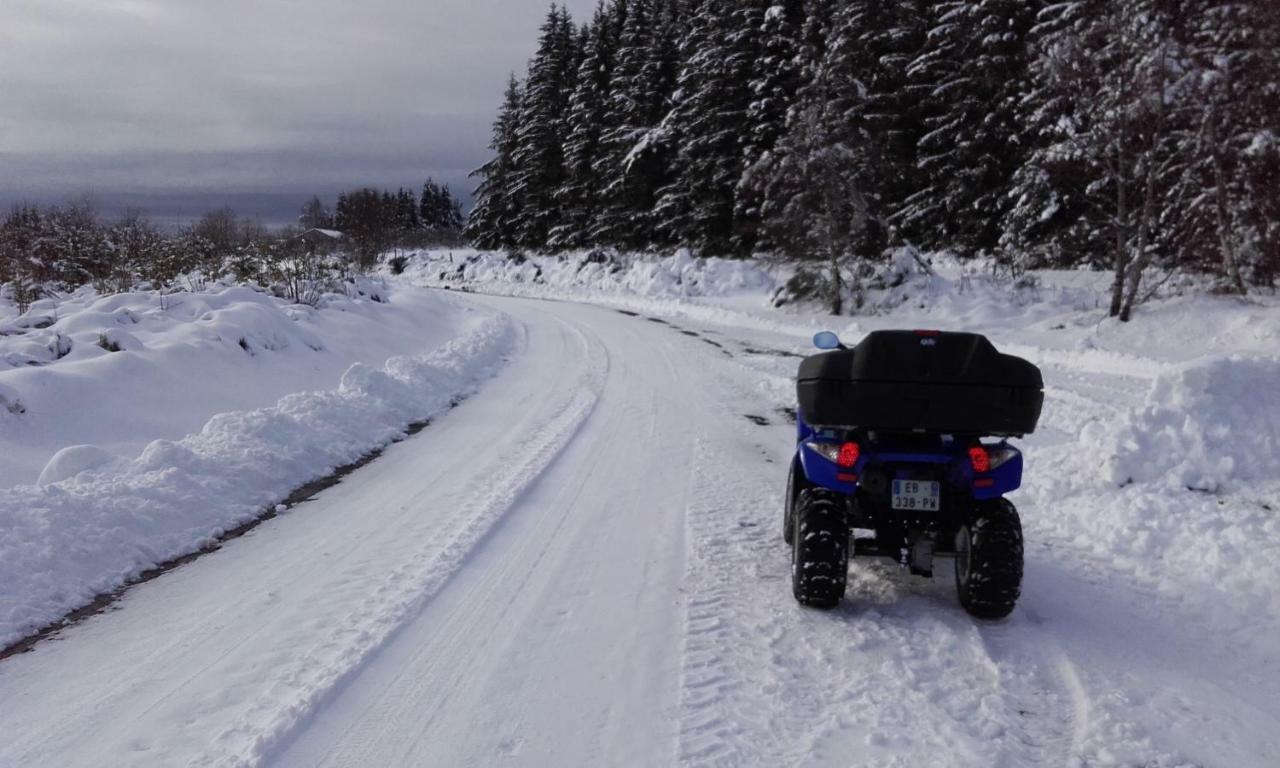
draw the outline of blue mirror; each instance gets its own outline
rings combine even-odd
[[[826,331],[815,334],[813,340],[814,346],[819,349],[830,350],[842,349],[843,345],[835,332]]]

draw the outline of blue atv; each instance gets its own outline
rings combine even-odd
[[[1034,432],[1043,406],[1043,380],[1038,368],[1025,360],[1001,353],[982,335],[933,331],[876,331],[849,349],[831,332],[818,333],[813,342],[826,352],[803,359],[797,380],[798,412],[797,450],[790,468],[783,521],[784,539],[791,546],[793,593],[802,605],[831,609],[844,597],[850,556],[891,557],[915,575],[932,577],[935,556],[953,557],[959,602],[971,614],[985,620],[1006,617],[1020,596],[1024,544],[1018,512],[1004,496],[1020,487],[1024,458],[1007,440]]]

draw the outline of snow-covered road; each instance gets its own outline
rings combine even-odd
[[[1132,371],[1049,365],[1045,428],[1027,443],[1031,485],[1018,496],[1028,533],[1027,579],[1021,606],[1007,622],[979,624],[958,608],[945,567],[934,582],[907,577],[889,563],[855,563],[848,602],[832,613],[801,610],[790,597],[787,554],[777,530],[792,429],[781,410],[801,339],[777,332],[659,320],[589,305],[477,296],[469,299],[513,315],[522,330],[518,355],[475,396],[335,487],[215,553],[132,590],[109,610],[0,665],[0,766],[280,765],[284,766],[705,765],[1013,766],[1034,765],[1272,766],[1280,763],[1280,680],[1274,642],[1251,642],[1239,626],[1207,620],[1200,603],[1179,603],[1133,570],[1078,544],[1080,511],[1049,508],[1055,485],[1035,485],[1084,423],[1140,402],[1150,380]]]

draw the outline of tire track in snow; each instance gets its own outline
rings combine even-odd
[[[509,615],[516,603],[524,597],[525,576],[534,571],[546,556],[564,525],[570,504],[542,517],[537,524],[539,534],[524,538],[517,552],[500,560],[496,567],[486,572],[482,588],[459,610],[448,614],[435,633],[432,644],[422,644],[413,660],[412,668],[424,673],[417,680],[433,692],[428,707],[420,722],[423,729],[434,724],[455,699],[468,680],[468,663],[446,653],[428,656],[443,649],[463,649],[475,656],[483,656],[487,647],[503,637],[497,627],[484,625],[493,618]],[[367,755],[379,753],[379,740],[384,736],[377,726],[394,720],[411,703],[390,695],[374,702],[342,735],[343,755],[331,754],[318,766],[359,762]],[[414,753],[418,743],[411,739],[405,741],[393,764],[400,765],[421,764],[421,757]],[[513,734],[521,731],[523,722],[510,722],[505,725]],[[585,480],[598,469],[593,463]],[[538,476],[555,463],[554,456]],[[507,510],[519,501],[517,496]]]
[[[1024,610],[1008,624],[979,625],[979,631],[989,656],[999,672],[1001,688],[1005,691],[1017,718],[1011,725],[1017,730],[1003,759],[1008,766],[1067,766],[1081,754],[1088,725],[1089,702],[1074,665],[1056,638],[1047,632],[1030,626],[1040,620],[1033,610]]]
[[[683,571],[683,514],[694,433],[682,394],[668,386],[677,373],[668,358],[664,332],[620,322],[595,327],[595,313],[567,310],[568,320],[630,356],[615,355],[601,401],[572,441],[509,512],[455,578],[335,700],[310,719],[305,732],[275,755],[280,765],[485,765],[510,758],[540,764],[666,764],[678,658],[679,619],[678,580]]]
[[[1019,612],[1009,624],[982,624],[953,606],[950,579],[944,575],[934,583],[896,576],[890,566],[854,561],[848,602],[829,614],[802,610],[791,602],[784,546],[774,540],[776,487],[755,480],[731,495],[707,494],[695,500],[688,512],[688,598],[677,760],[684,765],[781,765],[835,762],[860,765],[1066,765],[1081,752],[1088,726],[1089,703],[1073,664],[1060,645]],[[1049,390],[1051,427],[1072,439],[1084,421],[1117,417],[1145,391],[1145,378],[1116,373],[1117,386],[1099,385],[1095,378],[1051,368],[1046,378],[1069,382]],[[771,398],[785,381],[773,360],[732,361],[752,387],[723,374],[719,383],[728,391],[751,389],[743,399]],[[728,461],[724,445],[703,443],[694,471],[703,476]],[[1094,396],[1103,388],[1107,401]]]
[[[294,656],[286,669],[272,670],[277,683],[244,708],[244,714],[233,726],[214,736],[209,764],[258,765],[281,744],[332,691],[356,673],[375,650],[385,644],[401,626],[424,608],[466,561],[469,554],[571,441],[597,404],[610,368],[607,351],[599,344],[566,324],[581,344],[585,366],[570,391],[555,393],[552,408],[542,428],[527,432],[500,454],[490,457],[493,468],[484,475],[495,479],[488,492],[462,506],[449,525],[443,526],[439,540],[422,548],[419,554],[390,573],[362,605],[338,626],[318,630],[325,640]]]

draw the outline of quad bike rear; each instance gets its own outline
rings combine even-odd
[[[961,606],[979,618],[999,618],[1010,614],[1019,596],[1023,565],[1022,530],[1016,508],[1003,497],[1021,485],[1022,453],[1007,441],[1035,431],[1043,403],[1043,382],[1039,369],[1023,359],[999,353],[983,335],[929,331],[878,331],[870,334],[854,348],[845,348],[832,333],[818,334],[814,344],[829,351],[804,359],[798,372],[798,434],[796,454],[790,468],[784,516],[784,538],[792,548],[793,591],[799,603],[822,608],[833,607],[843,598],[850,556],[889,557],[919,576],[933,576],[935,556],[952,556]]]

